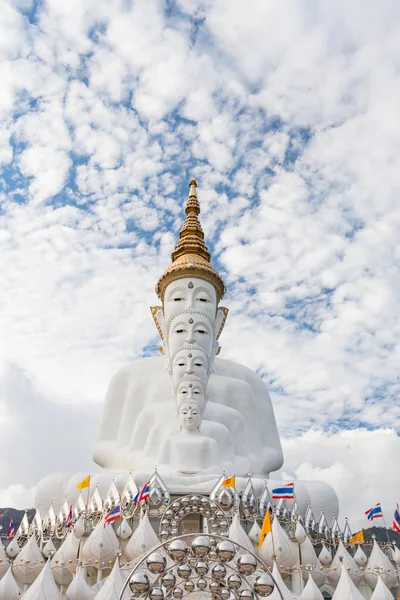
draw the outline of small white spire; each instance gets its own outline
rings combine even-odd
[[[51,562],[48,560],[41,573],[27,591],[23,594],[23,600],[61,600],[60,592],[54,580],[51,568]]]

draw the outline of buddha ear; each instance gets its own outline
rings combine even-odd
[[[209,374],[213,373],[215,370],[214,363],[215,357],[219,354],[220,350],[220,345],[217,339],[214,343],[213,345],[210,357],[210,365]]]
[[[158,331],[162,341],[164,344],[165,340],[165,320],[163,312],[162,306],[154,306],[150,308],[153,319]],[[163,344],[163,349],[165,353],[165,348]]]
[[[223,329],[228,315],[229,309],[225,307],[219,307],[217,310],[215,325],[216,331],[216,339],[218,340]]]

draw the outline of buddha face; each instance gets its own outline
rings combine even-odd
[[[202,385],[198,382],[190,380],[183,380],[179,385],[176,392],[176,403],[179,408],[183,402],[188,402],[193,401],[197,404],[203,406],[205,401],[205,397],[204,392]]]
[[[217,300],[216,291],[213,285],[199,278],[183,278],[172,282],[167,286],[164,297],[163,306],[165,319],[166,321],[178,310],[190,308],[200,308],[209,313],[211,318],[215,320],[217,308]]]
[[[187,375],[194,375],[206,383],[208,376],[208,364],[206,355],[200,348],[196,349],[197,348],[191,349],[184,348],[178,351],[174,357],[172,365],[172,377],[175,390],[180,381]]]
[[[180,405],[179,412],[179,422],[182,430],[187,432],[188,431],[194,431],[198,429],[200,425],[201,421],[201,413],[200,406],[195,402],[184,402]]]
[[[199,346],[203,349],[207,356],[211,357],[214,345],[215,346],[214,333],[211,321],[204,315],[192,313],[182,313],[173,318],[169,327],[167,343],[168,347],[168,353],[170,357],[174,356],[177,351],[185,344],[195,344]]]

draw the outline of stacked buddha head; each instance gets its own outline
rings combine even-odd
[[[180,381],[175,391],[176,409],[176,413],[179,421],[180,431],[186,434],[198,432],[200,427],[204,412],[206,400],[206,389],[202,380],[198,377],[185,375]]]
[[[164,305],[151,308],[158,331],[162,339],[162,352],[166,355],[168,369],[173,381],[175,390],[180,378],[185,375],[195,374],[202,379],[206,387],[213,368],[214,359],[219,349],[218,340],[227,316],[228,310],[217,306],[225,291],[224,283],[210,262],[210,253],[204,241],[204,234],[198,218],[200,211],[196,190],[196,181],[191,179],[189,197],[185,208],[186,218],[180,232],[180,238],[172,255],[172,262],[158,282],[156,292]]]
[[[176,445],[181,453],[181,459],[187,464],[187,454],[193,457],[193,450],[189,444],[195,444],[197,454],[207,454],[215,459],[220,453],[217,440],[204,434],[208,427],[201,427],[206,405],[207,388],[215,357],[219,350],[218,339],[226,319],[228,310],[217,306],[225,290],[224,283],[210,262],[210,253],[204,241],[204,234],[198,218],[200,211],[196,190],[196,181],[191,179],[189,197],[185,208],[186,218],[180,232],[180,238],[172,255],[172,262],[157,284],[156,291],[163,305],[150,308],[162,341],[161,351],[165,354],[167,369],[171,378],[173,397],[180,430],[180,436],[168,440],[169,452],[164,445],[163,456],[170,455],[169,465],[177,467],[178,455],[171,447]],[[203,459],[200,470],[204,471],[213,466]],[[196,443],[193,438],[186,440],[186,447],[182,448],[184,437],[197,435]],[[194,464],[188,472],[193,472]],[[199,467],[199,455],[196,462]],[[214,451],[210,453],[210,446]]]

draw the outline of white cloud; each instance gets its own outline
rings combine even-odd
[[[5,507],[10,507],[22,510],[33,507],[34,505],[35,489],[34,487],[29,489],[20,484],[15,484],[17,485],[12,485],[5,489],[0,489],[0,506]]]
[[[330,484],[338,493],[340,504],[340,522],[344,524],[344,517],[348,516],[350,525],[354,531],[362,527],[367,528],[370,524],[363,513],[380,501],[387,525],[391,526],[395,506],[400,501],[397,473],[398,458],[400,454],[400,439],[394,430],[389,428],[372,431],[360,429],[327,433],[320,430],[311,430],[301,436],[284,440],[283,445],[285,456],[285,468],[282,474],[290,479],[294,476],[300,480],[323,480]],[[383,519],[372,523],[373,525],[384,526]]]
[[[29,373],[14,364],[3,365],[0,380],[0,404],[2,417],[0,425],[1,453],[8,460],[2,460],[0,466],[0,477],[2,484],[0,491],[0,499],[2,494],[17,499],[19,503],[25,498],[27,503],[32,497],[32,489],[39,480],[50,472],[74,472],[92,468],[91,449],[98,421],[98,417],[93,405],[80,399],[80,403],[68,402],[61,395],[51,398],[45,395]],[[31,505],[27,504],[23,508],[27,508]]]

